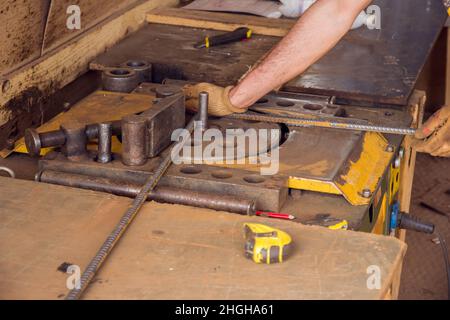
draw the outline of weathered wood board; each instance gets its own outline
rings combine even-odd
[[[137,3],[141,0],[117,0],[113,1],[107,0],[98,0],[94,1],[88,0],[51,0],[50,10],[48,15],[42,47],[43,53],[44,53],[81,34],[95,25],[107,18],[129,6]],[[81,29],[77,30],[71,30],[66,27],[66,22],[69,15],[67,12],[67,8],[72,5],[76,5],[79,6],[81,13]]]
[[[39,110],[40,104],[34,101],[44,101],[61,89],[65,87],[89,70],[88,65],[90,61],[127,35],[137,30],[145,23],[146,13],[156,7],[165,5],[169,6],[177,4],[178,0],[148,0],[140,2],[134,7],[114,15],[90,29],[81,36],[69,41],[59,48],[50,52],[19,69],[0,77],[0,87],[3,91],[0,97],[0,131],[13,131],[11,135],[15,137],[23,134],[23,124],[17,114],[21,114],[16,109],[26,109],[26,112],[40,114],[43,110]],[[16,131],[8,128],[18,128]]]
[[[216,12],[202,12],[194,10],[188,10],[176,8],[157,8],[148,13],[147,18],[147,22],[154,23],[209,29],[224,31],[232,31],[239,27],[246,26],[251,29],[256,34],[271,36],[277,36],[281,37],[287,34],[297,20],[291,19],[269,19],[261,17],[251,16],[244,16],[239,14],[235,14]]]
[[[84,297],[90,299],[376,299],[386,297],[393,278],[400,266],[407,246],[395,238],[348,231],[334,231],[318,227],[309,227],[290,222],[243,216],[189,207],[151,203],[145,206],[105,264]],[[64,262],[78,265],[83,269],[129,205],[129,199],[94,192],[4,178],[0,178],[0,299],[62,299],[67,292],[66,283],[68,275],[56,270]],[[257,265],[243,257],[243,222],[259,222],[283,229],[292,235],[295,245],[294,254],[285,263],[276,265]],[[381,290],[367,289],[367,268],[372,265],[379,266],[381,271]],[[265,284],[255,290],[262,278]]]
[[[26,0],[22,1],[10,0],[1,0],[0,5],[0,75],[5,73],[12,68],[16,68],[25,63],[40,56],[40,53],[48,7],[50,0]]]
[[[195,0],[195,1],[186,6],[183,7],[184,9],[208,11],[229,12],[245,13],[272,18],[278,18],[282,15],[279,10],[280,4],[279,2],[262,0],[242,0],[238,1],[230,0]]]

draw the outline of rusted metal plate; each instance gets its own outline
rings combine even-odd
[[[294,177],[298,177],[326,181],[332,181],[342,167],[346,165],[346,162],[351,152],[360,146],[361,142],[362,132],[347,132],[342,130],[314,128],[292,128],[289,138],[280,148],[280,173]]]
[[[375,0],[372,4],[380,6],[381,12],[381,30],[370,30],[365,27],[349,32],[339,44],[323,58],[311,67],[302,75],[285,86],[286,90],[301,92],[316,93],[354,100],[362,100],[374,103],[379,103],[405,105],[414,88],[419,75],[436,40],[443,27],[448,16],[441,0]]]
[[[119,120],[126,115],[138,113],[142,112],[150,108],[153,104],[153,97],[146,94],[132,94],[116,93],[104,91],[97,91],[90,95],[73,106],[66,112],[61,113],[54,118],[37,129],[38,132],[44,132],[58,130],[62,124],[69,124],[75,120],[79,123],[87,125],[104,121],[112,121]],[[28,153],[23,138],[16,143],[15,152]]]
[[[287,178],[282,176],[272,176],[264,177],[245,170],[233,169],[225,169],[204,165],[173,165],[160,182],[160,186],[173,187],[195,191],[236,196],[246,199],[255,200],[258,210],[262,210],[278,212],[286,201],[288,193],[288,187]],[[54,159],[40,161],[40,170],[51,170],[62,172],[85,175],[95,177],[112,179],[118,183],[133,183],[142,185],[155,169],[161,158],[150,159],[145,165],[137,167],[128,167],[122,164],[120,156],[116,155],[114,161],[106,165],[101,165],[91,160],[71,162],[59,153]]]
[[[298,78],[288,83],[284,89],[295,92],[303,92],[337,97],[341,99],[366,102],[370,104],[386,104],[405,105],[415,85],[420,72],[445,22],[447,15],[441,0],[376,0],[372,3],[381,7],[381,30],[370,30],[365,27],[349,32],[335,48]],[[107,67],[117,66],[130,59],[144,59],[154,64],[155,80],[161,80],[165,77],[178,78],[200,82],[206,81],[222,85],[233,85],[248,69],[253,64],[279,41],[277,37],[257,36],[249,41],[235,43],[207,50],[194,49],[193,45],[205,36],[219,35],[220,31],[151,24],[127,38],[91,63],[91,68],[98,70]]]
[[[102,70],[109,67],[117,67],[129,60],[144,60],[153,64],[153,80],[158,82],[166,78],[189,80],[200,82],[204,81],[218,84],[224,86],[235,83],[248,69],[254,63],[280,39],[276,37],[270,37],[256,36],[249,41],[234,43],[209,50],[195,49],[194,45],[206,37],[221,34],[221,31],[209,30],[154,24],[150,24],[125,39],[105,53],[96,58],[89,66],[94,70]]]

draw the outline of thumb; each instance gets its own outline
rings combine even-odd
[[[186,97],[186,99],[195,98],[197,97],[196,93],[197,91],[195,86],[190,84],[186,84],[188,85],[183,86],[182,89]]]
[[[441,111],[438,111],[427,120],[423,126],[416,131],[415,138],[421,140],[426,138],[430,136],[442,123],[443,119],[441,119],[440,115]]]
[[[187,98],[185,102],[186,111],[187,110],[194,112],[197,112],[198,110],[198,102],[199,104],[198,98]]]

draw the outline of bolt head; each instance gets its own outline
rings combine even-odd
[[[38,132],[34,129],[28,128],[25,132],[25,142],[28,153],[32,156],[39,156],[41,151],[41,142],[40,137]]]
[[[394,160],[394,164],[393,165],[395,169],[396,169],[400,168],[401,164],[401,160],[400,156],[398,157]]]
[[[372,195],[372,193],[370,189],[364,189],[362,192],[362,196],[365,198],[370,198]]]
[[[405,153],[405,149],[402,147],[400,147],[399,152],[399,156],[402,160],[404,157]]]

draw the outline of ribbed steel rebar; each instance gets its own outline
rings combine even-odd
[[[145,202],[150,192],[154,189],[161,178],[172,163],[172,150],[176,147],[175,143],[170,149],[170,151],[155,171],[153,175],[146,181],[144,185],[111,234],[110,234],[97,253],[88,265],[81,276],[79,288],[75,288],[70,291],[66,297],[66,300],[76,300],[80,298],[94,277],[104,261],[108,256],[129,225],[133,220]],[[185,127],[189,132],[193,131],[195,118]]]
[[[369,132],[374,132],[390,134],[405,135],[414,135],[417,130],[410,128],[402,128],[370,125],[356,124],[341,122],[323,120],[313,119],[307,119],[289,118],[276,116],[248,113],[243,113],[241,114],[233,114],[227,117],[236,119],[276,123],[283,123],[287,125],[299,127],[312,127],[335,128],[347,130],[353,130]]]

